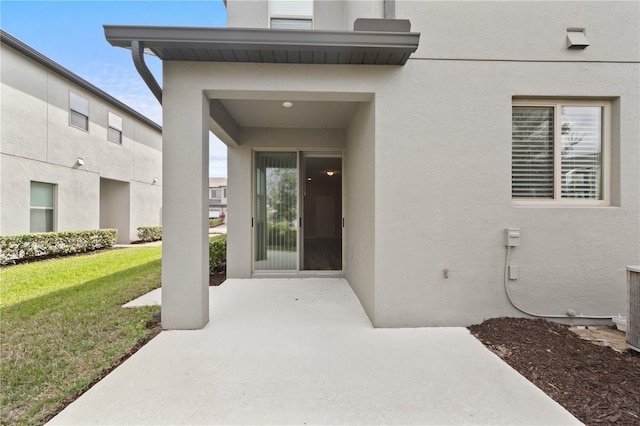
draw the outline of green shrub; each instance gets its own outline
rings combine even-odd
[[[285,221],[282,221],[274,224],[268,224],[267,229],[267,241],[269,247],[296,247],[297,235],[296,228]]]
[[[26,260],[46,256],[61,256],[97,250],[111,247],[117,242],[117,229],[99,229],[97,230],[39,233],[0,237],[0,264],[4,265],[21,260]]]
[[[224,220],[222,217],[220,218],[209,219],[209,227],[214,227],[218,226],[222,224]]]
[[[162,226],[153,226],[145,227],[147,226],[137,227],[137,232],[139,240],[145,242],[151,242],[155,241],[162,240]]]
[[[221,264],[226,263],[227,234],[221,234],[209,238],[209,261],[210,273],[213,274],[215,268]]]

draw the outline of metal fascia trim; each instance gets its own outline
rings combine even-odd
[[[138,72],[153,94],[162,106],[162,89],[147,66],[144,60],[144,42],[136,40],[131,40],[131,46],[132,58],[135,66]]]
[[[161,48],[217,49],[280,50],[298,49],[303,50],[312,50],[316,48],[328,48],[340,50],[360,49],[407,50],[413,53],[418,47],[420,33],[361,31],[363,32],[316,30],[283,30],[244,28],[165,27],[116,26],[104,25],[105,35],[108,42],[113,46],[129,48],[132,40],[141,40],[162,59]]]

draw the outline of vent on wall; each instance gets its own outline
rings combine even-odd
[[[629,290],[629,306],[628,325],[626,335],[626,340],[629,347],[636,351],[640,351],[640,266],[636,267],[627,267],[627,278]]]

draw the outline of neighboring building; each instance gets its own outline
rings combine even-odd
[[[114,228],[118,230],[118,242],[127,243],[137,239],[137,227],[160,225],[162,198],[162,139],[160,126],[2,30],[1,37],[1,61],[0,200],[0,236],[38,232]]]
[[[206,193],[208,130],[228,145],[228,277],[346,277],[375,327],[465,326],[490,317],[524,315],[518,308],[536,314],[607,316],[626,313],[625,265],[638,264],[640,252],[640,2],[346,1],[227,0],[229,28],[209,28],[106,26],[106,38],[115,46],[132,47],[140,59],[143,46],[163,60],[164,155],[165,171],[163,274],[163,324],[165,328],[201,328],[208,320],[206,211],[201,194]],[[144,76],[159,98],[159,88]],[[280,6],[299,5],[296,11]]]
[[[227,178],[215,178],[209,177],[209,218],[217,218],[221,216],[226,217],[227,207]]]

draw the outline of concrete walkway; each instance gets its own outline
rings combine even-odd
[[[373,329],[351,289],[343,279],[256,279],[252,280],[228,280],[219,287],[210,287],[211,321],[204,329],[196,331],[165,331],[53,419],[50,424],[78,425],[100,424],[424,424],[575,424],[579,422],[542,392],[485,348],[463,328]]]

